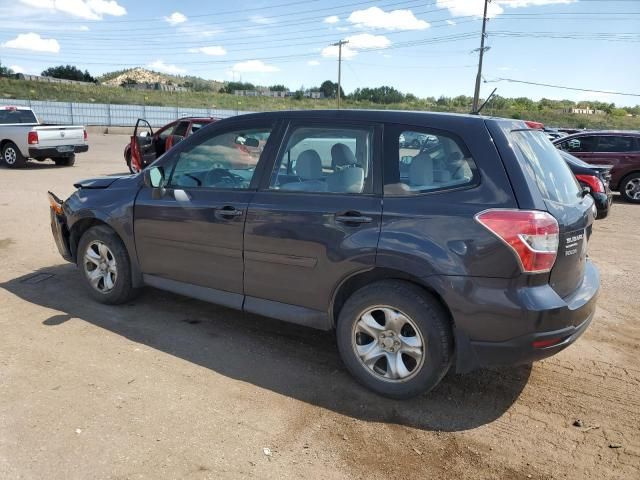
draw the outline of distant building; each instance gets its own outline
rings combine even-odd
[[[174,92],[185,92],[189,90],[189,89],[183,86],[174,85],[166,84],[158,82],[153,82],[149,83],[146,82],[142,83],[123,83],[121,86],[124,88],[138,90],[154,90]]]
[[[234,90],[234,95],[239,96],[256,97],[261,96],[277,98],[284,98],[288,96],[289,91],[272,91],[265,88],[261,88],[257,90]]]
[[[51,83],[69,84],[92,85],[96,85],[92,82],[86,82],[73,80],[63,79],[53,77],[27,74],[20,73],[15,74],[15,78],[20,80],[35,81]]]
[[[583,108],[574,108],[576,107],[562,109],[563,113],[575,114],[586,115],[593,115],[604,114],[605,112],[601,110],[593,109],[588,106],[587,106]]]

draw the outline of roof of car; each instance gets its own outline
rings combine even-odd
[[[379,110],[347,109],[335,110],[337,109],[317,110],[290,110],[242,114],[241,118],[261,118],[265,117],[272,118],[294,118],[298,117],[324,119],[339,119],[366,120],[396,122],[400,123],[412,120],[420,122],[430,118],[432,119],[441,118],[463,118],[469,121],[476,121],[481,122],[489,118],[495,118],[477,115],[442,112],[409,111],[399,110]]]
[[[640,131],[634,130],[584,130],[586,131],[577,132],[564,137],[560,140],[566,141],[565,140],[580,136],[605,135],[615,135],[636,136],[640,136]]]

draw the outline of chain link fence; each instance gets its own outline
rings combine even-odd
[[[252,113],[243,111],[206,108],[184,108],[177,106],[154,106],[88,103],[60,102],[16,99],[3,99],[2,102],[7,105],[24,106],[32,108],[42,123],[48,124],[71,125],[87,125],[121,127],[133,126],[138,118],[144,118],[154,127],[160,127],[174,120],[184,117],[204,117],[225,118],[237,115],[239,113]]]

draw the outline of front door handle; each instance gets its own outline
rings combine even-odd
[[[236,217],[242,216],[244,211],[239,210],[232,206],[225,206],[217,209],[216,208],[215,215],[217,218],[226,219],[230,219]]]
[[[370,217],[362,215],[358,212],[354,211],[345,212],[345,213],[336,214],[335,219],[337,222],[354,224],[358,224],[371,223],[373,219]]]

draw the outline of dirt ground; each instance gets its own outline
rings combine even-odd
[[[33,164],[25,170],[0,169],[0,478],[5,479],[313,478],[562,479],[640,479],[640,254],[640,207],[616,201],[610,218],[597,222],[589,250],[602,275],[602,290],[595,322],[577,343],[553,358],[525,367],[479,371],[462,376],[450,374],[432,394],[404,402],[382,399],[357,385],[341,366],[333,336],[149,289],[128,306],[108,307],[91,302],[81,288],[74,266],[62,261],[51,238],[46,190],[67,198],[76,179],[126,172],[121,153],[127,137],[92,135],[90,152],[79,156],[75,168],[58,168],[50,164]]]

